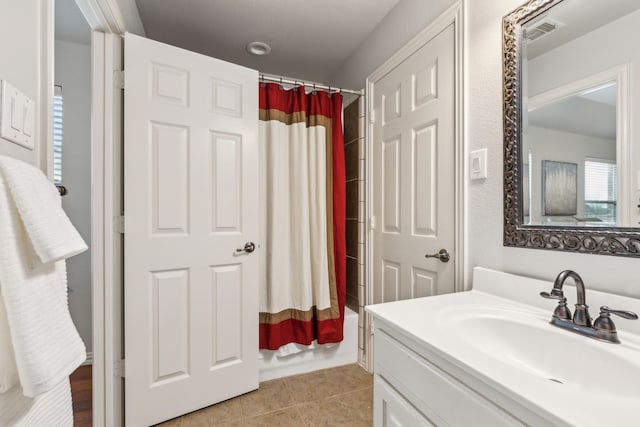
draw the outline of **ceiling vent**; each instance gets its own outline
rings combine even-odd
[[[564,24],[550,18],[544,18],[532,26],[526,29],[524,36],[530,43],[560,28],[564,26]]]

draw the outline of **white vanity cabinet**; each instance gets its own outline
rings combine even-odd
[[[540,292],[551,290],[552,283],[477,267],[474,271],[473,289],[465,292],[379,304],[366,307],[374,322],[374,426],[445,426],[458,427],[569,426],[592,427],[628,425],[640,426],[640,321],[616,319],[621,344],[606,343],[560,329],[549,323],[555,303],[539,297]],[[588,290],[585,299],[594,307],[608,305],[640,312],[640,300]],[[576,295],[576,289],[565,285],[565,295]]]
[[[374,427],[417,426],[466,426],[508,427],[525,425],[520,421],[437,365],[436,357],[431,357],[421,344],[413,340],[380,319],[375,319],[374,352]]]

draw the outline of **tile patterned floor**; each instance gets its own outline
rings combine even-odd
[[[372,376],[358,365],[344,366],[265,382],[261,383],[258,390],[200,410],[158,425],[162,427],[255,427],[259,426],[270,427],[274,426],[287,427],[330,427],[370,427],[373,423],[373,412],[372,408],[373,394]]]

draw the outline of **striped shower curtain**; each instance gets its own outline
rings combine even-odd
[[[260,142],[263,157],[262,188],[264,213],[263,228],[266,234],[265,280],[260,292],[260,348],[274,350],[289,343],[310,344],[315,340],[320,344],[342,341],[346,282],[345,195],[344,145],[341,120],[342,98],[340,94],[317,91],[307,94],[302,86],[286,91],[276,84],[261,84],[259,92]]]

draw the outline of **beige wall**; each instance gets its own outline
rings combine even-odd
[[[640,298],[640,282],[637,278],[637,273],[640,269],[640,259],[590,255],[503,247],[502,174],[503,159],[502,122],[502,64],[501,51],[502,47],[501,24],[502,17],[523,3],[523,0],[493,0],[489,1],[465,0],[465,48],[466,52],[465,93],[465,131],[468,151],[488,147],[488,178],[481,182],[469,182],[467,188],[468,233],[467,286],[471,279],[471,269],[476,265],[548,280],[554,278],[561,270],[569,268],[578,272],[583,278],[587,287]]]
[[[6,140],[0,139],[0,154],[15,157],[35,165],[40,165],[43,169],[46,164],[46,154],[43,142],[48,132],[48,127],[46,121],[46,106],[42,101],[49,89],[46,80],[47,62],[52,34],[48,31],[48,13],[52,2],[45,0],[0,0],[0,66],[0,79],[6,80],[36,102],[36,133],[35,150],[29,150]]]

